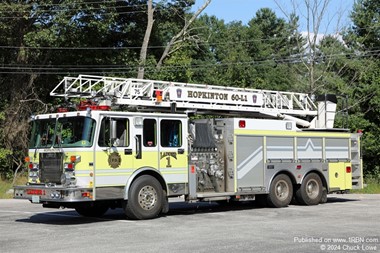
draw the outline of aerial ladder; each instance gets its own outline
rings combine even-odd
[[[207,114],[212,115],[234,115],[261,118],[273,118],[291,120],[303,128],[316,129],[329,129],[333,128],[336,109],[336,97],[332,95],[316,96],[304,93],[277,91],[258,89],[244,88],[199,84],[127,78],[85,75],[80,75],[76,77],[66,77],[51,91],[50,95],[63,98],[67,100],[71,98],[83,98],[97,100],[110,106],[115,105],[121,106],[127,110],[141,110],[177,112],[181,111]]]

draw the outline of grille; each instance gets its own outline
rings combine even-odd
[[[55,152],[53,153],[40,153],[39,167],[40,169],[40,181],[43,183],[54,183],[58,184],[61,183],[61,176],[63,172],[63,153],[59,153]]]

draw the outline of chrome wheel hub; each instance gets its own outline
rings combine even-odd
[[[157,197],[157,192],[154,188],[154,187],[147,185],[148,186],[144,186],[139,192],[138,197],[138,202],[142,209],[143,208],[145,210],[150,210],[156,206],[158,195]]]

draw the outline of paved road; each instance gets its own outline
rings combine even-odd
[[[305,206],[292,206],[280,209],[261,208],[255,207],[254,202],[225,207],[214,204],[189,204],[177,202],[170,204],[171,210],[167,216],[152,220],[140,221],[126,220],[121,209],[109,210],[103,218],[83,218],[71,209],[45,209],[40,206],[21,200],[0,200],[0,252],[130,252],[277,252],[380,252],[380,195],[331,195],[327,204],[309,207]]]

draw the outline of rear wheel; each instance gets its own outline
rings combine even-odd
[[[125,213],[129,218],[134,219],[149,219],[157,217],[163,209],[163,204],[164,200],[163,195],[163,190],[160,183],[154,177],[147,175],[143,175],[135,180],[130,188],[128,196],[128,201],[124,205],[124,209]]]
[[[271,184],[268,196],[267,197],[267,202],[269,206],[278,208],[280,207],[284,207],[288,206],[292,199],[293,193],[293,188],[292,183],[290,179],[287,175],[283,174],[280,174],[274,178]]]
[[[306,205],[317,205],[321,202],[323,195],[323,189],[322,182],[319,176],[315,173],[309,173],[304,179],[300,187],[299,188],[296,193],[296,198],[298,203]]]
[[[109,208],[106,204],[102,203],[95,202],[91,203],[88,203],[75,207],[75,210],[81,215],[87,217],[100,217],[104,215],[107,211]]]

